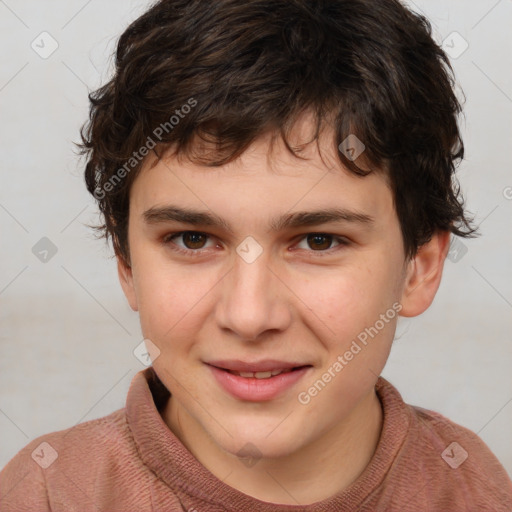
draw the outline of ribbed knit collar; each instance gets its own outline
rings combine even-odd
[[[261,501],[245,494],[222,482],[201,464],[188,450],[166,425],[159,413],[169,397],[169,393],[156,375],[152,366],[134,375],[127,397],[126,406],[127,420],[140,455],[145,465],[170,487],[170,491],[181,497],[190,496],[195,501],[200,500],[204,502],[203,510],[217,510],[263,512],[286,512],[295,511],[311,512],[352,511],[358,508],[381,484],[393,462],[406,436],[411,418],[410,410],[394,387],[381,376],[376,385],[377,394],[383,407],[383,424],[379,441],[375,452],[370,462],[359,478],[343,491],[329,498],[306,506],[290,505],[277,505]]]

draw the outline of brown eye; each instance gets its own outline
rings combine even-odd
[[[202,257],[215,246],[215,242],[210,235],[201,232],[191,231],[183,231],[176,233],[170,233],[162,238],[162,243],[171,250],[179,254],[192,257]]]
[[[205,244],[208,237],[202,233],[194,232],[185,232],[179,236],[182,237],[184,245],[189,249],[199,249],[203,248]]]
[[[324,250],[329,249],[332,243],[333,239],[332,235],[314,233],[307,236],[307,240],[309,247],[315,250]]]

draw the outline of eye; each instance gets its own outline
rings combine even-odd
[[[314,250],[308,252],[326,252],[331,249],[332,244],[334,241],[337,245],[334,247],[348,245],[348,241],[344,238],[329,234],[325,233],[308,233],[303,239],[297,246],[299,248],[308,250],[308,247]],[[300,245],[305,242],[307,245],[307,247],[300,247]]]
[[[185,231],[168,235],[163,240],[164,245],[170,243],[175,246],[173,249],[179,252],[188,254],[195,253],[199,253],[200,250],[209,248],[205,246],[210,236],[204,233],[193,231]],[[176,240],[181,240],[182,242],[182,246],[174,241]]]
[[[205,250],[215,247],[215,243],[211,240],[211,236],[205,233],[194,231],[184,231],[176,233],[172,233],[165,236],[162,241],[164,245],[168,246],[175,252],[191,256],[200,256]],[[334,251],[337,247],[349,245],[349,241],[344,238],[326,233],[308,233],[302,237],[301,242],[295,246],[299,249],[304,250],[310,253],[317,253],[318,256]],[[212,245],[207,246],[209,240]]]

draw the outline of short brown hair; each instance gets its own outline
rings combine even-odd
[[[463,158],[464,148],[456,120],[462,109],[454,91],[455,80],[448,58],[432,37],[428,19],[409,10],[397,0],[221,0],[160,0],[127,28],[118,41],[114,77],[90,96],[90,120],[82,127],[80,150],[87,158],[85,177],[88,190],[96,197],[105,223],[96,227],[113,240],[114,251],[129,265],[128,230],[129,191],[148,149],[169,149],[209,166],[223,165],[240,155],[257,138],[269,131],[280,134],[291,153],[297,154],[287,141],[287,133],[302,112],[311,111],[316,118],[316,138],[325,122],[331,122],[337,147],[352,133],[365,144],[365,170],[339,150],[339,159],[349,170],[362,176],[374,169],[387,171],[402,232],[406,256],[411,257],[438,229],[469,237],[476,231],[466,216],[455,173],[456,164]],[[216,152],[206,160],[194,154],[194,142],[198,136],[216,142]]]

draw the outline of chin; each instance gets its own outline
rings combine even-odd
[[[259,458],[272,459],[276,459],[286,457],[297,451],[303,445],[303,440],[298,437],[298,432],[288,426],[287,428],[275,428],[276,422],[270,429],[267,423],[258,428],[253,424],[249,426],[246,423],[237,425],[232,422],[229,430],[230,436],[223,431],[220,437],[212,436],[215,442],[225,451],[235,456],[255,460]]]

